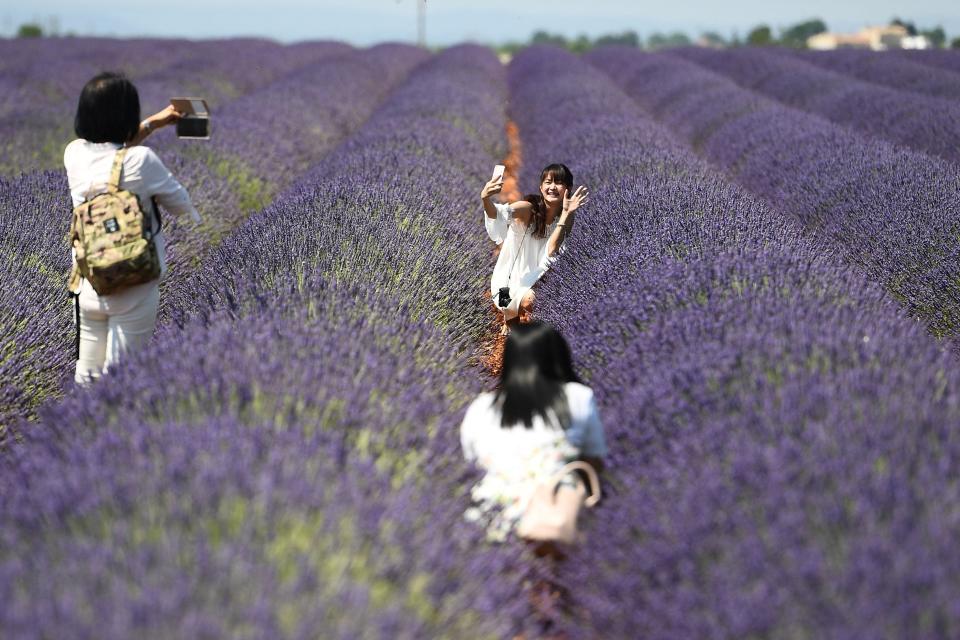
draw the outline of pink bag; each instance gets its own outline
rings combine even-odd
[[[535,541],[554,541],[568,543],[575,542],[577,533],[576,523],[581,506],[593,507],[601,497],[598,476],[592,466],[582,461],[576,461],[566,465],[546,483],[538,485],[526,509],[517,526],[517,534],[522,538]],[[585,472],[590,484],[590,495],[586,495],[584,485],[578,480],[575,488],[560,484],[566,475],[578,469]]]

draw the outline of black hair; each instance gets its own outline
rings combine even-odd
[[[130,80],[120,73],[112,72],[102,72],[86,83],[79,97],[74,127],[77,136],[91,142],[97,143],[108,142],[123,144],[131,140],[138,133],[140,121],[140,102],[137,90]]]
[[[533,237],[544,238],[546,234],[546,219],[547,207],[542,195],[538,190],[538,193],[525,196],[524,200],[532,204],[532,215],[531,220],[533,228]],[[560,182],[566,186],[568,193],[572,192],[573,186],[573,174],[565,164],[555,163],[547,166],[541,171],[537,189],[549,176],[556,182]]]
[[[569,427],[571,418],[563,385],[568,382],[580,382],[573,368],[571,353],[568,344],[559,332],[548,324],[535,321],[514,327],[507,339],[504,352],[500,384],[494,396],[494,404],[500,407],[502,414],[501,426],[508,428],[521,423],[527,428],[532,428],[534,417],[540,415],[548,424],[553,418],[563,430]]]

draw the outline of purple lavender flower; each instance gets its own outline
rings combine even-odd
[[[655,55],[613,49],[598,51],[590,60],[611,73],[630,95],[735,181],[797,220],[830,251],[839,252],[845,262],[865,272],[874,281],[882,284],[912,315],[921,319],[936,335],[954,336],[960,324],[960,274],[955,273],[960,256],[956,220],[960,207],[957,185],[960,175],[957,165],[905,150],[840,127],[811,114],[789,108],[736,85],[733,81],[670,54]]]
[[[960,383],[954,358],[878,287],[784,209],[774,209],[711,170],[680,141],[694,140],[715,155],[732,122],[764,114],[766,102],[732,89],[674,57],[599,53],[590,59],[672,126],[669,131],[630,102],[615,83],[568,53],[536,47],[517,56],[510,67],[511,109],[523,135],[528,180],[543,159],[564,159],[594,196],[581,213],[566,253],[537,286],[542,318],[561,327],[570,342],[581,372],[597,392],[611,450],[604,504],[583,518],[589,539],[558,567],[557,581],[570,593],[569,614],[559,622],[571,637],[949,637],[960,633],[958,563],[952,545],[957,536],[955,473],[947,462],[960,453],[956,432],[960,419]],[[792,137],[777,147],[784,162],[798,150]],[[752,137],[742,145],[744,155],[760,148]],[[782,108],[777,114],[781,128],[791,124]],[[768,172],[780,167],[768,157]]]
[[[841,72],[868,82],[879,84],[902,91],[909,91],[933,97],[951,99],[955,100],[960,98],[960,74],[950,72],[923,64],[897,52],[875,52],[851,49],[816,52],[795,52],[803,60],[833,71]]]
[[[166,290],[176,290],[198,259],[251,213],[265,206],[271,197],[363,123],[393,86],[399,83],[428,54],[413,46],[387,45],[354,52],[343,45],[324,43],[295,45],[292,56],[283,46],[257,41],[268,50],[253,45],[245,55],[264,56],[263,70],[296,70],[264,88],[224,106],[222,118],[215,114],[216,135],[208,146],[180,143],[166,129],[151,140],[171,170],[186,187],[206,219],[200,228],[166,220],[171,272],[164,286],[164,318],[166,313]],[[10,266],[6,271],[21,282],[0,288],[0,312],[11,321],[4,321],[3,350],[10,355],[1,360],[4,402],[0,406],[0,428],[6,429],[18,420],[32,416],[37,404],[58,393],[68,377],[73,337],[72,311],[63,290],[70,257],[63,239],[68,228],[71,207],[63,173],[30,173],[0,184],[0,226]],[[212,85],[224,68],[241,78],[235,63],[245,41],[228,41],[207,47],[194,72],[209,71],[208,83]],[[174,93],[172,78],[179,75],[157,72],[145,83],[157,82],[163,96]],[[288,143],[295,130],[301,146],[294,150]],[[140,44],[130,44],[133,60]],[[117,54],[111,47],[102,56]],[[257,86],[251,78],[243,86]],[[319,59],[303,66],[304,59]],[[10,145],[24,143],[11,138]],[[261,69],[258,82],[266,77]],[[271,113],[269,118],[253,115]]]
[[[193,275],[167,294],[175,311],[152,344],[92,388],[45,406],[18,444],[0,458],[0,471],[13,489],[0,497],[0,625],[22,638],[54,635],[229,637],[507,637],[533,629],[523,588],[530,570],[521,547],[484,547],[481,531],[462,519],[472,472],[461,459],[456,429],[464,406],[480,388],[479,371],[467,363],[489,322],[482,282],[492,263],[488,245],[478,239],[476,193],[464,175],[484,176],[504,151],[505,72],[492,53],[479,47],[459,47],[430,58],[389,95],[371,118],[264,210],[250,217],[205,256]]]
[[[866,82],[806,63],[806,58],[772,53],[765,49],[745,48],[714,52],[690,48],[675,51],[680,55],[732,79],[742,86],[794,107],[817,114],[865,134],[960,164],[960,105],[953,99],[936,98]],[[960,77],[954,87],[960,87]]]

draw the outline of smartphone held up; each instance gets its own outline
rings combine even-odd
[[[497,164],[494,168],[492,179],[492,181],[499,181],[503,179],[505,170],[505,165]]]
[[[176,123],[176,133],[179,138],[206,140],[210,138],[210,113],[206,101],[201,98],[171,98],[171,104],[182,116]]]

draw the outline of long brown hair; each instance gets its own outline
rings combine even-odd
[[[531,223],[534,237],[543,239],[546,235],[546,221],[547,207],[541,192],[524,196],[524,200],[531,203],[532,207]],[[541,172],[538,184],[538,189],[549,176],[556,182],[561,182],[566,188],[568,193],[573,189],[573,176],[569,168],[565,164],[555,163],[547,166]]]

